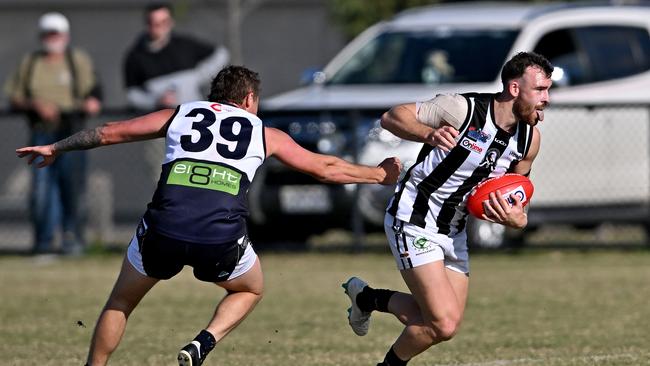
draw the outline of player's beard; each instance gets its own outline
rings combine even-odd
[[[518,98],[517,98],[513,105],[513,112],[516,118],[525,122],[531,126],[535,126],[540,121],[544,119],[544,113],[542,109],[545,107],[542,103],[538,106],[533,106],[527,105]]]

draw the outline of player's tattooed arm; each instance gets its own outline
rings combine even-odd
[[[53,164],[58,154],[74,150],[86,150],[101,146],[158,138],[164,137],[174,115],[174,109],[165,109],[139,117],[124,121],[109,122],[96,128],[84,130],[50,145],[30,146],[16,149],[17,156],[21,158],[27,157],[27,163],[31,164],[41,157],[36,167],[40,168]]]
[[[55,153],[74,150],[86,150],[101,146],[157,138],[164,137],[168,126],[174,113],[174,109],[166,109],[124,121],[108,122],[93,129],[86,129],[53,144]]]
[[[100,146],[102,141],[102,132],[103,126],[100,126],[93,129],[89,129],[83,130],[53,144],[54,150],[57,152],[61,152],[75,150],[86,150]]]

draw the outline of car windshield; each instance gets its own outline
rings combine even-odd
[[[465,83],[491,82],[497,79],[501,68],[518,32],[517,30],[460,30],[440,29],[442,30],[388,32],[381,34],[365,45],[336,72],[328,82],[332,84],[397,84],[414,83],[418,84]]]

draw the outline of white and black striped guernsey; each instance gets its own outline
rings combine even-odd
[[[204,244],[219,244],[238,239],[246,233],[246,218],[248,214],[247,193],[256,171],[265,159],[264,125],[258,117],[239,108],[227,104],[200,101],[181,104],[171,118],[166,137],[166,153],[157,187],[153,197],[144,216],[145,222],[156,232],[175,239]]]
[[[388,205],[387,212],[398,219],[426,229],[431,232],[452,236],[464,230],[467,216],[466,201],[468,195],[474,187],[484,179],[503,175],[527,154],[532,140],[533,127],[520,120],[513,135],[496,126],[494,115],[494,99],[497,94],[462,93],[468,104],[468,113],[460,129],[457,144],[451,151],[447,152],[427,144],[423,145],[416,162],[407,172],[402,181],[397,185],[394,197]]]

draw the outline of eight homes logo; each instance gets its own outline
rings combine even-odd
[[[242,174],[236,171],[217,164],[185,161],[181,160],[174,163],[167,180],[167,184],[172,184],[220,191],[234,195],[239,194],[240,184]]]

